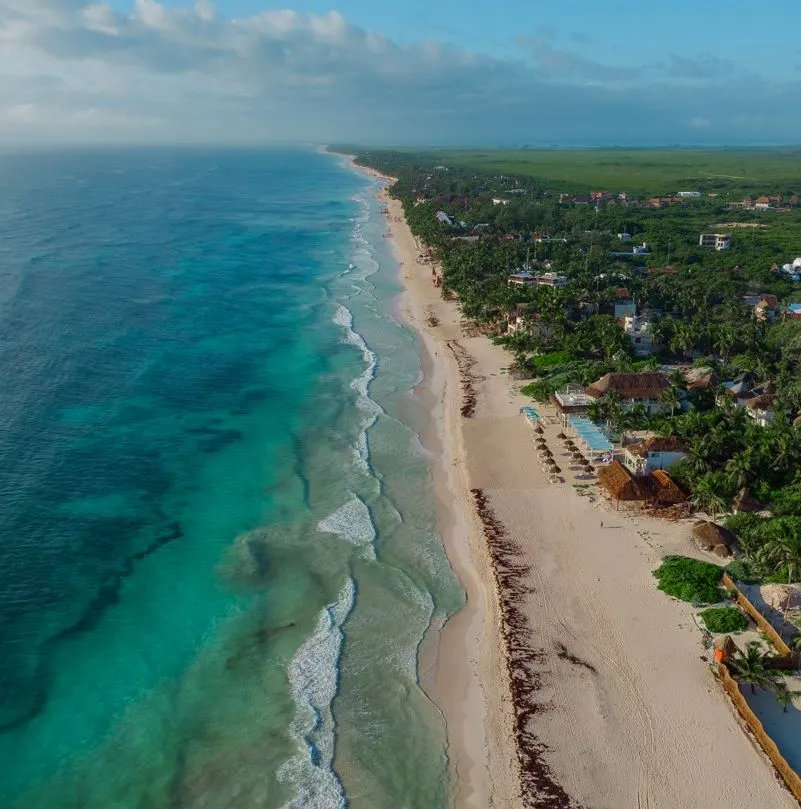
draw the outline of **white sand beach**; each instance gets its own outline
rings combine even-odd
[[[565,484],[549,484],[537,458],[532,430],[518,410],[530,404],[504,370],[511,356],[484,337],[464,334],[456,304],[444,300],[432,281],[432,267],[421,260],[399,203],[381,194],[388,207],[388,223],[402,267],[404,317],[422,338],[424,379],[417,392],[431,409],[431,429],[423,439],[434,455],[432,476],[442,533],[450,559],[467,592],[468,604],[443,629],[434,668],[423,672],[423,682],[443,710],[448,725],[449,751],[456,779],[455,807],[467,809],[519,806],[676,809],[797,806],[751,739],[713,676],[691,606],[672,601],[658,591],[651,573],[665,553],[696,554],[689,542],[689,525],[633,515],[575,492],[554,423],[546,425],[545,440],[566,474]],[[536,707],[522,721],[532,753],[526,764],[536,772],[527,782],[540,790],[540,800],[521,800],[514,713],[507,670],[501,604],[484,529],[476,510],[475,489],[481,489],[487,507],[521,551],[520,564],[528,566],[520,611],[530,630],[526,683]],[[466,374],[476,401],[470,418],[461,414]]]

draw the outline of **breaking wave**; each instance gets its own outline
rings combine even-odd
[[[333,767],[336,728],[332,710],[332,704],[338,689],[340,659],[343,642],[342,626],[354,607],[356,588],[353,580],[349,578],[335,602],[321,611],[314,634],[301,645],[289,665],[287,673],[296,707],[296,713],[289,730],[298,739],[299,753],[282,765],[278,772],[279,781],[294,786],[295,796],[283,809],[345,809],[347,803],[341,782]]]

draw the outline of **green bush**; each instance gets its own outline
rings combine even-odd
[[[684,601],[701,605],[718,602],[721,597],[719,586],[723,571],[718,566],[687,557],[677,556],[666,556],[661,566],[653,572],[659,583],[658,588],[666,594]]]
[[[564,365],[575,360],[575,358],[569,351],[556,351],[532,357],[530,361],[536,371],[541,372],[547,369],[552,369],[558,366]]]
[[[548,380],[537,380],[521,388],[521,393],[532,398],[536,401],[542,403],[548,401],[550,395],[554,392],[555,388],[550,384]]]
[[[733,633],[741,632],[747,629],[749,625],[749,621],[745,615],[737,609],[732,607],[723,607],[719,608],[709,608],[701,612],[700,616],[709,632],[714,634]]]
[[[751,568],[751,567],[744,559],[737,559],[730,562],[725,569],[728,574],[733,581],[737,581],[748,584],[755,583],[760,579]]]

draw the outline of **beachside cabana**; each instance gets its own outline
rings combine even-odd
[[[619,506],[619,501],[643,501],[647,499],[648,494],[633,475],[619,461],[613,461],[612,463],[599,469],[597,474],[598,484],[606,490]]]
[[[704,521],[698,521],[693,525],[692,534],[694,543],[699,549],[714,553],[722,558],[727,558],[736,554],[739,549],[738,539],[733,533],[724,527],[712,522]]]
[[[587,455],[594,459],[600,455],[612,452],[613,446],[607,437],[593,422],[586,418],[578,416],[569,416],[568,421],[568,428],[582,447]]]
[[[651,493],[653,504],[660,507],[674,505],[686,502],[687,496],[668,474],[662,470],[655,470],[649,476],[649,484],[652,491]]]

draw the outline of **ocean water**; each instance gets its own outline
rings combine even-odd
[[[425,456],[415,430],[425,418],[412,391],[419,374],[418,343],[392,313],[399,287],[374,184],[336,157],[307,151],[132,150],[0,153],[0,806],[16,809],[335,808],[435,809],[449,804],[449,782],[442,717],[417,684],[417,652],[425,632],[459,608],[463,598],[437,534]]]

